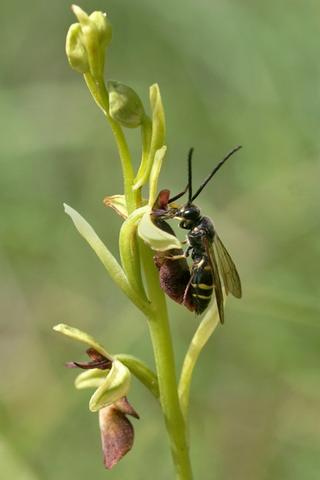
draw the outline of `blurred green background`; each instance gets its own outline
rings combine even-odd
[[[194,145],[197,184],[230,148],[241,143],[245,148],[224,168],[198,199],[200,208],[214,220],[241,273],[244,295],[242,301],[228,301],[225,327],[219,327],[203,354],[194,376],[191,411],[192,457],[196,479],[251,480],[318,480],[320,467],[320,389],[319,256],[320,252],[319,185],[319,149],[320,93],[319,30],[320,6],[318,1],[272,0],[267,2],[248,0],[176,1],[82,0],[82,9],[108,11],[115,35],[108,56],[107,77],[132,85],[147,103],[149,84],[159,82],[167,116],[169,152],[159,187],[179,191],[185,185],[187,150]],[[52,332],[52,326],[62,321],[91,332],[113,352],[129,352],[151,362],[152,355],[145,321],[113,285],[94,254],[78,234],[63,211],[62,202],[67,202],[83,214],[116,254],[120,219],[102,205],[103,196],[121,192],[121,176],[114,142],[105,120],[89,96],[81,76],[69,68],[64,53],[65,33],[74,20],[66,0],[49,3],[35,0],[25,3],[13,0],[1,2],[1,61],[0,256],[1,307],[0,460],[1,478],[22,480],[145,479],[161,480],[172,477],[171,461],[158,405],[137,382],[129,397],[142,419],[135,423],[136,440],[133,451],[111,472],[103,470],[97,416],[87,410],[89,391],[76,392],[72,384],[75,372],[63,369],[64,361],[83,358],[82,347]],[[197,323],[192,314],[170,302],[178,367]],[[138,135],[130,131],[130,140],[137,159],[139,151]]]

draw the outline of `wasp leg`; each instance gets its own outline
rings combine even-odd
[[[178,254],[180,255],[166,256],[163,257],[164,259],[173,260],[185,259],[186,257],[186,255],[184,254]]]
[[[183,305],[187,307],[190,311],[194,311],[195,309],[195,308],[191,292],[190,287],[191,289],[192,278],[193,276],[191,275],[184,292],[183,299]]]

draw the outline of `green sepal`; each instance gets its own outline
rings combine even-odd
[[[103,201],[104,205],[111,208],[120,216],[124,219],[128,219],[128,211],[126,203],[125,195],[116,194],[111,196],[106,196]],[[145,206],[149,203],[146,199],[142,198],[141,201],[141,206]]]
[[[164,145],[166,132],[165,115],[161,95],[159,85],[156,83],[151,86],[149,91],[150,101],[152,112],[152,131],[151,148],[153,151],[153,153]]]
[[[70,65],[73,69],[83,74],[89,72],[89,64],[87,52],[84,45],[82,35],[82,31],[81,27],[79,23],[75,23],[70,26],[67,35],[66,40],[66,44],[65,48],[67,57]]]
[[[121,194],[118,195],[106,196],[103,201],[103,202],[107,207],[111,207],[118,215],[125,219],[128,217],[128,211],[126,203],[125,195],[119,195]]]
[[[149,184],[149,198],[148,205],[152,208],[156,200],[157,196],[158,185],[158,181],[164,159],[166,154],[167,148],[164,144],[161,148],[156,151],[155,156],[150,175]]]
[[[66,324],[59,324],[55,326],[54,325],[53,330],[54,330],[91,347],[108,359],[112,360],[112,356],[90,335],[76,328],[70,326]]]
[[[99,410],[104,407],[112,404],[121,398],[127,395],[130,387],[131,379],[131,375],[129,369],[118,360],[113,360],[112,367],[102,384],[97,389],[90,399],[89,406],[90,411],[94,412]]]
[[[181,249],[182,247],[180,242],[177,237],[166,232],[160,229],[152,222],[151,217],[150,211],[148,211],[142,217],[138,227],[138,234],[143,241],[153,250],[161,252],[174,249]]]

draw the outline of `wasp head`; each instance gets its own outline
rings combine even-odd
[[[187,204],[183,206],[176,212],[175,217],[181,220],[180,224],[179,225],[181,228],[190,230],[196,225],[197,225],[201,218],[200,209],[196,206],[192,204]]]

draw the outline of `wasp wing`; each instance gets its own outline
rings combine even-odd
[[[230,256],[227,250],[220,239],[217,234],[215,234],[214,243],[217,253],[221,274],[227,295],[230,291],[230,293],[237,298],[241,298],[242,292],[241,284],[239,275],[233,261]]]
[[[223,325],[224,321],[224,301],[222,287],[218,265],[216,259],[215,254],[212,243],[206,238],[204,238],[203,241],[210,266],[212,270],[213,276],[214,287],[216,300],[220,321]]]

